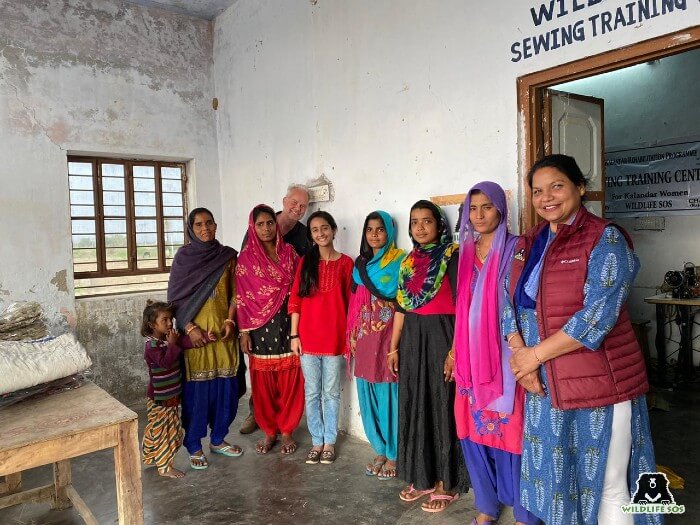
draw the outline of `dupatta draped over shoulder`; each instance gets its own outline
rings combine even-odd
[[[440,237],[436,243],[428,244],[422,246],[411,237],[414,245],[413,249],[400,264],[399,281],[396,299],[400,307],[407,311],[416,309],[426,304],[435,297],[447,272],[448,263],[453,254],[458,250],[458,245],[452,242],[450,229],[443,209],[437,205],[427,202],[440,218],[439,231],[441,231]]]
[[[262,208],[275,219],[274,211],[266,205],[258,205],[250,212],[246,244],[239,255],[236,270],[237,300],[237,316],[239,328],[245,330],[253,330],[259,328],[269,322],[283,305],[292,284],[298,259],[296,252],[292,246],[284,241],[275,222],[276,237],[275,248],[278,258],[277,263],[269,257],[255,230],[254,211]]]
[[[192,321],[213,291],[230,261],[236,259],[237,253],[232,247],[222,245],[218,240],[204,241],[198,239],[188,221],[187,231],[190,242],[178,249],[173,261],[170,272],[167,295],[167,299],[174,307],[178,330],[184,330],[186,325]]]
[[[515,380],[508,365],[510,353],[507,343],[500,333],[500,317],[505,305],[504,282],[511,260],[517,237],[510,234],[507,228],[507,209],[505,193],[498,184],[486,181],[476,185],[469,191],[465,200],[460,227],[460,243],[455,335],[455,376],[459,389],[472,388],[474,395],[474,408],[492,410],[509,414],[513,412]],[[477,190],[487,196],[499,212],[500,218],[489,253],[475,283],[475,243],[479,235],[474,230],[469,217],[471,194]]]

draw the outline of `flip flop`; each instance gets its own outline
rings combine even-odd
[[[212,453],[221,455],[229,457],[239,457],[243,455],[243,451],[239,447],[233,446],[229,444],[224,445],[224,446],[217,448],[213,446],[209,446]]]
[[[203,470],[207,469],[209,465],[206,457],[203,452],[198,455],[190,455],[190,465],[192,469],[197,470]],[[197,465],[192,461],[195,460],[199,461],[203,464]]]
[[[378,475],[385,462],[387,461],[386,459],[382,460],[377,459],[378,457],[373,460],[373,463],[366,466],[365,475],[368,476],[374,476]]]
[[[435,490],[435,488],[420,490],[414,488],[413,484],[411,484],[407,493],[404,496],[403,491],[398,495],[402,501],[410,502],[415,501],[421,497],[428,494],[432,494]]]
[[[428,502],[439,500],[444,500],[448,502],[445,506],[438,508],[428,508],[421,506],[422,510],[427,512],[434,513],[440,512],[444,511],[447,507],[456,501],[459,497],[459,493],[455,493],[454,495],[444,494],[431,494]]]
[[[266,437],[265,439],[259,440],[256,444],[255,449],[256,453],[260,455],[264,455],[268,453],[274,446],[278,440],[274,439],[272,442],[268,442]]]
[[[383,481],[393,479],[397,477],[397,466],[391,467],[386,467],[387,464],[383,465],[381,471],[377,475],[377,480]],[[389,475],[390,472],[393,475]]]
[[[488,521],[482,523],[481,525],[496,525],[497,522],[492,520],[488,520]],[[474,518],[471,523],[470,525],[479,525],[479,524],[476,518]]]
[[[285,455],[289,455],[294,453],[297,449],[298,445],[294,439],[290,439],[289,441],[285,441],[283,437],[282,441],[281,454]]]

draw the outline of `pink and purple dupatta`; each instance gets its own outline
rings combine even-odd
[[[505,193],[498,184],[486,181],[475,185],[469,192],[465,200],[460,227],[460,247],[454,347],[455,353],[455,376],[459,390],[471,388],[474,396],[474,409],[487,409],[509,414],[513,412],[515,389],[515,379],[508,365],[510,351],[500,329],[500,320],[505,301],[504,279],[511,261],[516,239],[507,229],[507,209]],[[475,242],[478,237],[469,219],[469,211],[472,193],[477,191],[486,195],[500,212],[500,219],[489,254],[475,282]]]

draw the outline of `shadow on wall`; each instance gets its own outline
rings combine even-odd
[[[141,403],[145,397],[148,378],[147,369],[143,358],[144,340],[140,333],[141,318],[147,299],[165,300],[165,294],[152,293],[99,298],[76,299],[77,324],[76,331],[78,339],[85,347],[93,362],[94,382],[125,404]]]

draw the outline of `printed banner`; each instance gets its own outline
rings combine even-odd
[[[610,218],[658,215],[663,216],[700,214],[700,142],[695,141],[655,147],[631,149],[606,153],[605,172],[606,185],[605,202],[605,216]]]

